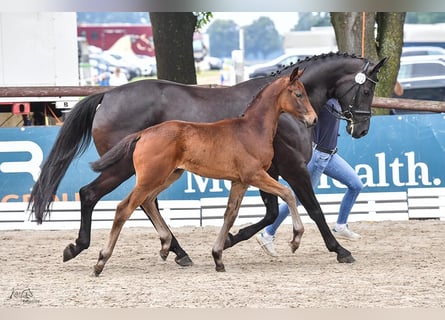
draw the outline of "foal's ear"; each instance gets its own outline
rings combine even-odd
[[[290,83],[293,83],[294,81],[299,79],[303,73],[304,71],[304,69],[301,69],[300,71],[299,67],[295,67],[290,76]]]

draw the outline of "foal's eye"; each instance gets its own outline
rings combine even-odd
[[[295,95],[297,98],[301,98],[302,96],[303,95],[299,92],[295,92]]]

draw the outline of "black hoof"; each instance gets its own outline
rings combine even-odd
[[[73,259],[76,255],[75,245],[71,243],[64,249],[63,254],[63,262],[69,261],[69,260]]]
[[[349,255],[343,256],[338,255],[337,257],[337,261],[340,263],[354,263],[356,261],[350,253]]]
[[[175,258],[175,262],[179,265],[183,267],[186,267],[193,266],[193,261],[188,257],[190,256],[186,255],[180,258],[178,257]]]
[[[215,269],[217,272],[225,272],[226,270],[225,271],[225,266],[223,265],[221,266],[216,266]]]

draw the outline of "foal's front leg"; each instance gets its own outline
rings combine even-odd
[[[291,214],[293,225],[293,237],[290,243],[291,248],[293,253],[298,248],[301,242],[301,239],[304,232],[304,227],[297,209],[297,206],[295,197],[290,189],[284,186],[270,176],[266,171],[262,171],[257,173],[252,179],[251,184],[259,188],[264,191],[278,196],[286,202],[289,207]]]
[[[248,186],[243,184],[239,182],[232,182],[232,184],[229,195],[228,202],[224,216],[224,222],[216,241],[212,250],[212,255],[214,259],[216,265],[215,270],[219,272],[225,272],[225,267],[222,260],[222,253],[230,230],[233,225],[238,213],[243,198]]]

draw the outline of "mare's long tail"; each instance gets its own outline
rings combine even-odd
[[[127,136],[120,141],[103,155],[100,159],[90,164],[92,169],[96,172],[102,172],[113,165],[121,160],[122,158],[127,157],[131,154],[132,156],[136,143],[140,137],[140,133],[136,132]]]
[[[75,157],[81,155],[87,148],[91,140],[92,132],[92,125],[97,107],[102,100],[104,93],[98,93],[87,97],[78,102],[76,106],[72,109],[60,130],[57,138],[43,166],[39,177],[33,187],[28,204],[28,208],[35,212],[35,216],[38,224],[41,224],[44,217],[49,212],[49,207],[53,200],[58,187],[70,164]]]

